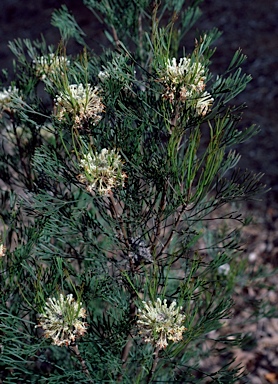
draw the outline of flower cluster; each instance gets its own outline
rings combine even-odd
[[[69,61],[66,57],[62,56],[58,56],[53,53],[48,54],[50,55],[40,56],[33,60],[33,64],[35,68],[36,74],[41,80],[45,80],[47,78],[56,73],[58,74],[64,72],[65,68],[69,66],[70,62]]]
[[[218,267],[218,272],[220,275],[227,276],[230,272],[230,265],[229,263],[225,263]]]
[[[101,115],[104,110],[104,106],[102,103],[102,99],[98,95],[98,87],[92,88],[91,84],[87,84],[84,88],[84,85],[80,83],[79,85],[75,84],[69,85],[68,89],[64,93],[60,93],[56,98],[57,116],[58,120],[62,121],[65,120],[68,115],[74,119],[74,123],[76,127],[82,127],[83,124],[89,121],[96,125],[101,119]]]
[[[122,172],[123,163],[120,156],[114,149],[110,150],[105,148],[103,148],[100,153],[93,154],[89,153],[81,159],[81,166],[84,170],[84,172],[78,176],[80,182],[84,183],[86,185],[86,189],[91,193],[95,191],[102,195],[108,195],[112,188],[119,186],[124,186],[124,182],[126,177],[126,173]]]
[[[8,89],[5,89],[5,88],[1,91],[0,92],[0,112],[3,110],[10,110],[12,107],[14,97],[15,99],[20,97],[19,94],[19,89],[14,86],[9,86]]]
[[[5,256],[6,248],[2,242],[0,238],[0,258]]]
[[[205,87],[205,83],[204,83],[206,79],[205,74],[205,69],[201,63],[194,62],[188,58],[181,58],[178,64],[177,63],[176,58],[173,58],[171,62],[169,59],[166,66],[165,81],[175,84],[183,84],[193,90],[197,89],[199,91],[203,91]]]
[[[205,116],[211,110],[211,106],[214,100],[211,96],[207,91],[205,91],[197,98],[196,111],[199,116]]]
[[[74,343],[77,338],[85,334],[87,325],[78,318],[85,318],[86,314],[85,309],[81,307],[82,303],[79,303],[74,300],[72,294],[67,295],[66,297],[62,294],[60,294],[59,298],[49,298],[47,301],[44,309],[44,313],[39,315],[39,324],[35,327],[41,327],[44,331],[44,336],[47,338],[51,338],[54,345],[61,346],[68,346]]]
[[[149,302],[147,303],[143,301],[143,309],[139,309],[137,325],[138,324],[140,330],[139,332],[146,343],[152,343],[160,349],[166,348],[169,340],[175,342],[182,340],[182,336],[186,328],[182,324],[185,319],[185,315],[181,314],[182,307],[176,307],[177,305],[176,301],[172,302],[168,308],[166,299],[164,299],[162,304],[162,300],[158,297],[156,303]]]
[[[205,116],[209,111],[214,99],[211,96],[205,89],[206,83],[205,68],[201,63],[195,62],[188,58],[181,58],[178,64],[174,57],[171,62],[169,59],[163,71],[160,71],[162,76],[161,80],[165,85],[166,89],[163,98],[167,99],[172,103],[176,98],[183,103],[185,103],[189,106],[193,107],[196,111],[197,115],[201,116]]]
[[[113,79],[113,82],[116,82],[117,86],[120,86],[123,91],[128,92],[132,86],[132,84],[128,79],[127,73],[122,74],[122,73],[116,63],[112,63],[108,68],[103,67],[104,70],[99,72],[98,75],[99,80],[105,85],[105,83],[109,80]]]
[[[102,71],[99,71],[98,75],[98,79],[99,78],[101,82],[105,82],[106,80],[110,78],[110,75],[108,71],[106,70]]]

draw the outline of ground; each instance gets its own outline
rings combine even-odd
[[[255,0],[251,1],[233,0],[205,0],[201,7],[203,14],[197,25],[200,30],[207,30],[216,27],[224,33],[217,42],[217,50],[213,60],[212,71],[219,73],[225,69],[236,49],[240,47],[247,58],[242,70],[252,75],[253,79],[243,94],[238,97],[237,101],[246,103],[248,107],[245,112],[241,123],[244,127],[256,122],[261,128],[261,133],[239,148],[242,158],[240,164],[242,168],[248,168],[257,173],[264,173],[263,181],[271,190],[256,201],[245,203],[245,212],[254,216],[253,224],[245,230],[244,236],[249,264],[256,274],[260,269],[264,264],[272,275],[253,282],[245,282],[238,289],[234,298],[236,303],[233,321],[228,321],[222,332],[249,332],[251,342],[244,349],[235,351],[236,363],[243,362],[249,371],[249,382],[253,384],[278,383],[278,318],[264,318],[253,324],[243,324],[248,318],[248,310],[258,300],[272,303],[274,307],[278,302],[278,278],[274,271],[278,266],[278,233],[278,185],[277,181],[278,169],[277,133],[278,111],[277,105],[278,97],[278,0]],[[59,38],[58,32],[50,24],[51,12],[62,4],[67,4],[86,33],[92,46],[97,51],[104,36],[101,26],[82,4],[82,0],[35,0],[1,0],[0,27],[1,44],[0,49],[0,68],[11,67],[12,56],[7,47],[8,41],[17,37],[35,39],[43,33],[48,43],[56,43]],[[217,359],[212,358],[203,365],[213,364],[217,367]]]

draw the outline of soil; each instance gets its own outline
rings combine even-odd
[[[238,47],[248,56],[243,66],[243,71],[252,74],[253,80],[237,99],[238,103],[244,102],[248,105],[241,122],[241,126],[248,126],[254,123],[261,127],[260,133],[248,142],[239,147],[242,158],[240,164],[242,168],[252,169],[256,173],[264,173],[263,180],[271,190],[256,201],[249,202],[244,205],[245,212],[254,216],[253,222],[246,230],[244,235],[249,266],[254,272],[258,272],[262,264],[268,269],[270,276],[243,283],[238,289],[234,298],[236,303],[233,319],[227,321],[221,332],[225,333],[240,332],[248,332],[250,339],[245,348],[235,350],[236,363],[242,363],[249,372],[248,381],[253,384],[278,383],[278,322],[277,313],[278,293],[277,289],[278,281],[277,271],[278,265],[278,185],[277,181],[278,149],[278,110],[277,106],[278,100],[278,0],[205,0],[201,7],[203,14],[196,26],[201,30],[209,30],[217,26],[223,33],[217,42],[217,50],[213,58],[212,71],[220,74],[227,66]],[[0,27],[1,42],[0,49],[0,68],[11,68],[12,56],[7,46],[8,42],[18,37],[33,39],[39,38],[42,33],[47,42],[57,44],[59,37],[58,31],[50,25],[51,14],[55,8],[59,8],[61,4],[66,4],[73,13],[76,19],[87,35],[89,43],[97,53],[100,48],[100,44],[105,41],[102,27],[80,0],[35,0],[1,0]],[[250,309],[259,301],[269,302],[276,311],[270,318],[265,317],[252,324],[247,321]],[[220,362],[212,356],[208,361],[202,363],[205,367],[212,366],[214,370]]]

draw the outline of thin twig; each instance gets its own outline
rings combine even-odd
[[[159,358],[159,352],[160,348],[161,347],[157,346],[154,353],[154,358],[151,370],[150,370],[148,375],[147,378],[147,383],[150,383],[152,379],[152,378],[157,366]]]
[[[157,217],[155,225],[154,234],[153,234],[151,242],[152,242],[151,250],[153,251],[156,246],[161,232],[162,224],[164,213],[166,206],[166,185],[164,185],[161,198],[160,200],[158,217]]]
[[[85,361],[82,357],[78,348],[78,345],[76,344],[71,346],[70,345],[70,350],[75,354],[81,365],[83,373],[88,377],[88,383],[93,383]]]
[[[183,205],[182,209],[180,211],[176,220],[175,219],[174,227],[172,229],[170,234],[168,238],[161,249],[157,256],[157,257],[161,256],[166,247],[167,247],[172,239],[174,232],[178,225],[181,219],[182,215],[186,208],[186,205]]]
[[[122,219],[118,212],[116,205],[116,203],[114,199],[112,191],[109,194],[109,199],[110,203],[109,205],[110,211],[114,220],[118,222],[120,226],[121,234],[121,238],[125,240],[124,241],[127,247],[129,248],[129,243],[128,238],[124,224]]]
[[[133,344],[133,342],[131,334],[129,333],[127,341],[122,351],[121,359],[122,361],[122,371],[125,370],[127,363],[128,356]],[[136,314],[137,312],[137,308],[135,304],[135,298],[137,297],[136,292],[133,291],[131,295],[130,301],[129,314],[129,324],[133,324],[135,321]],[[122,375],[121,372],[118,376],[118,380],[116,381],[120,382],[122,379]]]
[[[138,19],[138,23],[139,39],[139,53],[141,60],[141,65],[143,65],[143,52],[144,54],[143,45],[143,35],[142,18],[142,13],[140,13]]]
[[[117,32],[114,26],[112,24],[112,32],[113,38],[118,49],[119,47],[120,49],[120,41],[118,37]]]
[[[115,200],[114,199],[113,194],[111,191],[109,195],[110,205],[110,211],[114,220],[115,220],[119,223],[120,229],[120,238],[125,244],[128,252],[129,254],[130,248],[130,244],[127,232],[122,219],[118,212]],[[135,269],[135,266],[133,258],[129,257],[129,261],[130,267],[131,272],[134,273]]]
[[[153,48],[156,43],[155,40],[157,32],[158,26],[157,13],[160,3],[154,0],[151,5],[152,12],[151,17],[152,18],[151,25],[151,41]],[[148,62],[148,71],[151,75],[152,69],[152,64],[153,54],[149,57]]]

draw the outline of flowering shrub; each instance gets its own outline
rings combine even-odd
[[[65,5],[53,13],[52,24],[59,28],[63,47],[69,47],[73,38],[84,48],[76,55],[69,55],[64,49],[47,46],[46,41],[15,40],[10,47],[16,58],[13,79],[7,79],[0,92],[1,141],[0,161],[1,201],[0,283],[1,287],[0,352],[0,382],[93,383],[163,383],[236,383],[244,373],[239,367],[231,366],[230,351],[245,340],[243,334],[211,336],[231,314],[232,298],[238,284],[248,280],[240,246],[240,231],[247,221],[237,213],[238,201],[250,198],[264,190],[259,175],[236,168],[240,158],[237,147],[258,132],[256,127],[243,128],[239,126],[241,107],[232,105],[231,100],[244,89],[251,78],[239,69],[245,57],[237,50],[225,74],[212,74],[209,67],[213,53],[211,46],[220,34],[215,30],[197,35],[192,51],[181,54],[184,35],[199,14],[197,2],[187,8],[185,2],[166,1],[164,7],[155,2],[116,2],[84,0],[84,4],[105,24],[110,46],[98,55],[91,51],[85,35]],[[216,370],[202,368],[201,361],[213,353],[223,357],[223,366]]]

